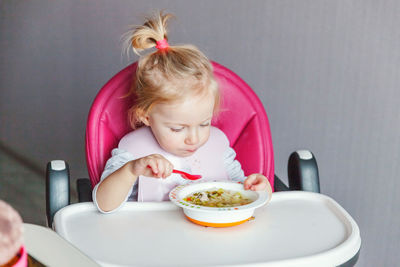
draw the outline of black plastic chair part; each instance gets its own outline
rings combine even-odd
[[[89,179],[87,178],[79,178],[81,179],[77,179],[77,183],[78,201],[81,202],[92,202],[92,192],[91,183]]]
[[[288,176],[289,186],[290,190],[298,190],[315,192],[320,193],[320,188],[318,168],[316,160],[313,154],[308,150],[299,150],[292,153],[289,158],[288,163]]]
[[[281,181],[279,177],[275,175],[274,178],[274,191],[277,192],[284,191],[288,191],[290,190],[288,186],[282,181]]]
[[[344,263],[336,267],[351,267],[355,266],[356,262],[357,263],[359,256],[361,248],[360,248],[356,254],[355,256],[354,254],[354,256]]]
[[[69,166],[65,161],[61,160],[53,160],[47,164],[46,173],[46,213],[48,226],[52,228],[53,218],[55,213],[60,209],[70,204],[70,183]]]

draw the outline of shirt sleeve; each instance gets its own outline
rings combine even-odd
[[[244,182],[245,178],[246,178],[242,169],[241,165],[239,161],[235,160],[236,156],[236,152],[230,147],[228,147],[224,154],[224,166],[230,180],[241,182]]]
[[[95,205],[100,212],[105,213],[110,213],[114,212],[123,206],[124,203],[128,200],[133,200],[135,193],[135,188],[137,193],[137,180],[134,186],[130,189],[125,199],[120,206],[113,210],[107,212],[102,210],[98,205],[97,201],[96,194],[98,187],[104,179],[130,161],[134,159],[132,154],[122,149],[116,148],[112,150],[112,155],[110,159],[106,163],[106,165],[100,179],[100,181],[94,188],[92,194],[92,198]]]

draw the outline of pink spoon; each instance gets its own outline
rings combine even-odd
[[[175,169],[171,172],[179,174],[185,179],[192,180],[196,180],[201,178],[203,176],[199,175],[193,175],[182,171],[176,170]]]
[[[199,175],[194,175],[178,170],[173,169],[172,172],[175,173],[180,174],[184,179],[191,180],[197,180],[201,178],[203,176]],[[150,168],[152,167],[148,166],[146,167]]]

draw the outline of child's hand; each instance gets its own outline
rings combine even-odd
[[[151,154],[151,155],[134,160],[130,162],[131,166],[131,170],[134,175],[139,176],[141,175],[150,177],[161,178],[166,178],[172,174],[173,166],[166,158],[161,155],[157,154]]]
[[[264,190],[267,188],[268,183],[269,183],[267,178],[264,175],[260,174],[252,174],[248,176],[244,182],[244,189],[247,190],[259,191]]]

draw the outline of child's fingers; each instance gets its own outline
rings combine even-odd
[[[265,189],[267,184],[267,180],[266,177],[260,174],[253,174],[249,176],[248,177],[245,181],[244,184],[245,189],[247,190],[249,189],[255,191],[263,190]]]
[[[249,175],[245,180],[244,183],[244,189],[246,190],[251,189],[251,187],[256,179],[256,175],[254,174]]]
[[[153,172],[153,176],[159,178],[164,178],[168,177],[172,173],[173,165],[164,157],[161,155],[155,154],[149,156],[149,164],[151,167]]]
[[[260,183],[254,184],[249,188],[253,191],[260,191],[265,189],[266,187],[266,183],[265,183],[262,181],[258,182]]]
[[[150,168],[151,172],[152,175],[150,176],[156,176],[156,178],[159,174],[159,170],[158,166],[157,161],[153,160],[149,160],[145,163],[147,163],[147,168]]]
[[[159,170],[159,176],[157,177],[162,178],[166,178],[167,168],[168,162],[164,159],[158,159],[157,162]]]
[[[165,173],[165,177],[169,177],[172,173],[172,171],[174,167],[169,161],[167,161]]]
[[[172,171],[174,167],[172,163],[164,157],[162,155],[158,155],[160,156],[159,161],[160,170],[162,170],[162,177],[164,178],[169,177],[172,173]]]

